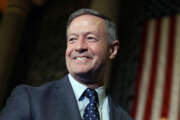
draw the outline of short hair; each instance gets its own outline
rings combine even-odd
[[[118,40],[118,37],[116,24],[113,23],[111,19],[106,16],[103,15],[94,10],[85,8],[81,8],[83,9],[80,9],[74,12],[69,16],[66,28],[66,33],[68,29],[68,28],[71,23],[75,18],[80,16],[83,15],[89,15],[87,14],[99,17],[105,20],[106,28],[108,35],[108,41],[111,45],[112,44],[114,40]]]

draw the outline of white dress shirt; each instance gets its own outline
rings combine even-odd
[[[81,101],[78,100],[86,89],[88,87],[74,79],[69,73],[68,76],[68,77],[72,86],[76,99],[76,100],[78,104],[79,109],[81,116],[81,118],[83,118],[83,114],[86,107],[89,102],[89,99],[86,98]],[[98,95],[99,102],[98,111],[99,109],[100,119],[103,120],[109,120],[109,109],[108,98],[105,94],[103,85],[102,87],[100,87],[96,89],[95,89]]]

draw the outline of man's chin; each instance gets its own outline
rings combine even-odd
[[[95,76],[91,73],[93,72],[87,71],[89,72],[81,72],[73,74],[72,75],[75,79],[84,84],[94,84],[99,82],[98,79],[95,78],[99,77],[97,75]]]
[[[87,76],[90,76],[90,73],[87,71],[82,71],[80,72],[81,71],[72,73],[72,76],[76,77],[75,78],[77,77],[80,78],[78,77],[83,78],[85,77],[90,78]]]

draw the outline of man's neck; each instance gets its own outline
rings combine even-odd
[[[89,88],[95,89],[104,85],[104,83],[103,79],[99,79],[99,77],[95,76],[97,77],[91,77],[80,75],[82,76],[78,75],[72,75],[73,78],[79,82],[85,85]]]

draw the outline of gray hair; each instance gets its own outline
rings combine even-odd
[[[99,17],[105,20],[107,32],[108,34],[108,41],[111,45],[112,44],[114,40],[118,40],[117,29],[116,25],[111,21],[111,19],[101,14],[96,11],[91,9],[87,9],[83,8],[84,9],[80,9],[74,12],[70,15],[67,23],[66,30],[67,31],[69,26],[74,19],[79,16],[88,14],[91,15]]]

